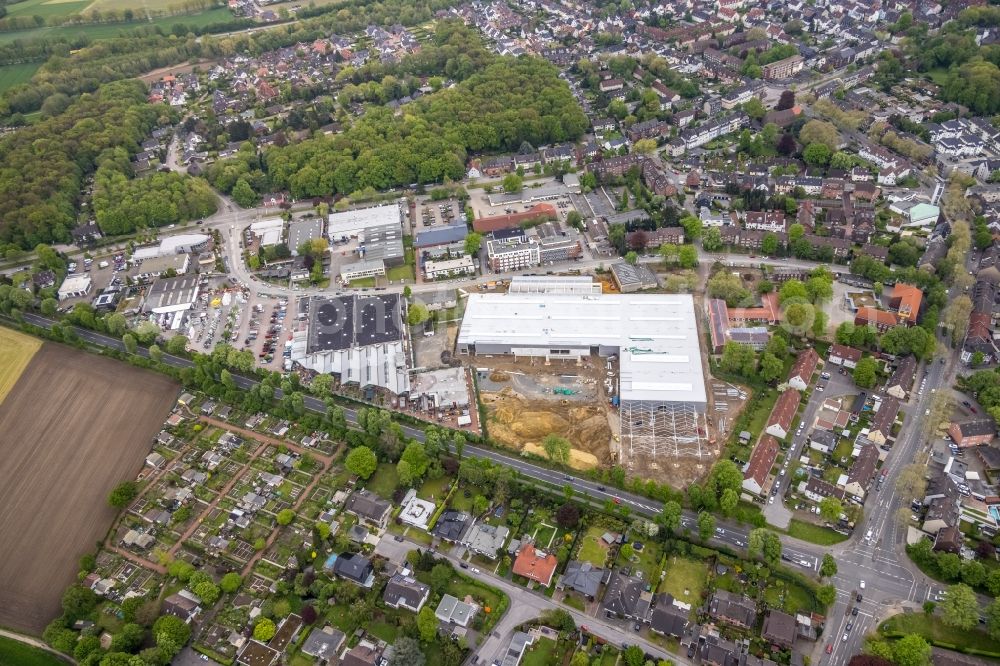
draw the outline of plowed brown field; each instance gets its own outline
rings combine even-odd
[[[105,502],[109,491],[120,481],[136,478],[154,438],[175,401],[178,386],[168,378],[115,361],[46,342],[34,356],[0,407],[0,625],[40,634],[48,622],[61,613],[60,599],[65,588],[76,580],[78,557],[95,549],[95,543],[103,538],[117,512]]]

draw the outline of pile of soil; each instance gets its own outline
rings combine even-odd
[[[577,452],[585,454],[581,459],[603,461],[608,457],[611,433],[606,414],[596,405],[565,404],[560,401],[529,401],[509,391],[489,396],[487,402],[489,414],[489,431],[491,438],[504,445],[520,450],[529,443],[538,444],[549,434],[555,434],[566,438]]]

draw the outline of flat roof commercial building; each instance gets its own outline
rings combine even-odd
[[[346,284],[358,279],[380,276],[384,276],[386,273],[385,262],[381,259],[366,259],[360,261],[342,265],[340,271],[341,280]]]
[[[137,248],[130,257],[133,261],[201,251],[208,245],[210,238],[207,234],[180,234],[166,237],[156,245]]]
[[[284,235],[284,220],[281,218],[269,218],[253,222],[250,226],[250,230],[253,235],[258,238],[261,247],[268,247],[277,245],[282,242]]]
[[[330,213],[328,220],[327,234],[329,238],[337,240],[344,238],[355,237],[367,230],[388,225],[400,226],[402,222],[402,210],[398,202],[388,205]]]
[[[297,256],[299,247],[305,242],[323,238],[323,220],[320,218],[302,218],[290,222],[288,228],[288,246],[293,256]]]
[[[538,292],[534,293],[470,294],[456,346],[460,354],[488,354],[573,359],[595,354],[604,357],[619,355],[619,393],[622,443],[626,450],[654,455],[666,449],[699,449],[706,430],[704,424],[707,399],[693,299],[690,295],[640,294],[575,294]],[[536,290],[544,283],[535,281]]]
[[[58,299],[61,300],[85,296],[89,293],[92,287],[92,282],[90,276],[86,274],[79,274],[77,275],[71,275],[66,278],[60,286],[58,290]]]
[[[459,275],[471,275],[475,274],[475,266],[471,257],[465,256],[459,258],[436,261],[426,261],[423,266],[425,277],[429,280],[452,277]]]
[[[199,278],[196,274],[170,278],[160,278],[153,282],[146,295],[142,308],[144,312],[156,314],[164,314],[182,312],[191,308],[197,299],[199,288]]]

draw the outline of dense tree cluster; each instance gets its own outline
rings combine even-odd
[[[526,142],[535,145],[577,139],[587,127],[587,119],[553,66],[534,58],[502,58],[450,89],[428,95],[412,105],[403,116],[395,116],[389,108],[372,108],[341,136],[315,138],[291,146],[270,148],[265,155],[262,166],[250,150],[212,165],[206,175],[218,189],[248,198],[248,190],[258,194],[266,189],[289,190],[296,198],[350,193],[368,188],[379,190],[415,182],[428,183],[463,177],[467,152],[514,150]]]
[[[970,7],[960,13],[957,20],[944,26],[939,33],[929,38],[918,35],[907,40],[907,53],[921,72],[937,69],[948,69],[948,75],[940,91],[944,100],[959,103],[968,107],[977,114],[989,115],[1000,111],[1000,45],[990,44],[979,46],[977,42],[976,27],[995,27],[1000,21],[995,7]]]
[[[120,147],[130,154],[137,152],[140,143],[156,125],[163,110],[146,102],[144,86],[138,81],[121,81],[103,87],[96,93],[82,96],[59,115],[9,135],[0,142],[0,163],[4,164],[0,177],[0,242],[30,248],[40,243],[65,242],[70,239],[69,231],[75,225],[77,200],[85,176],[92,172],[109,149]]]
[[[983,563],[977,560],[965,561],[956,554],[933,551],[932,543],[922,540],[907,547],[907,552],[912,560],[920,566],[921,570],[939,580],[951,583],[961,583],[991,596],[1000,596],[1000,570],[992,568],[987,569]]]
[[[138,229],[163,226],[202,218],[215,213],[217,205],[217,196],[203,179],[189,177],[173,172],[158,172],[144,178],[129,179],[127,162],[123,165],[108,162],[102,165],[96,172],[93,199],[93,207],[97,222],[103,232],[108,235],[129,233]]]
[[[153,69],[184,61],[199,55],[201,48],[193,39],[188,42],[162,36],[144,35],[103,40],[68,55],[68,49],[62,48],[39,69],[28,83],[13,87],[3,95],[0,111],[10,113],[27,113],[41,108],[47,99],[59,94],[71,96],[96,90],[103,84],[135,76]]]
[[[978,394],[978,401],[996,420],[1000,415],[1000,374],[995,370],[981,370],[959,379],[959,384],[965,392]]]

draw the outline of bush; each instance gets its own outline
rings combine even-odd
[[[120,509],[128,505],[138,494],[138,484],[133,481],[126,481],[117,485],[111,492],[108,497],[108,503],[113,507]]]
[[[276,627],[273,621],[267,618],[262,618],[255,626],[253,632],[253,636],[257,641],[265,642],[269,641],[274,635],[276,631]]]

